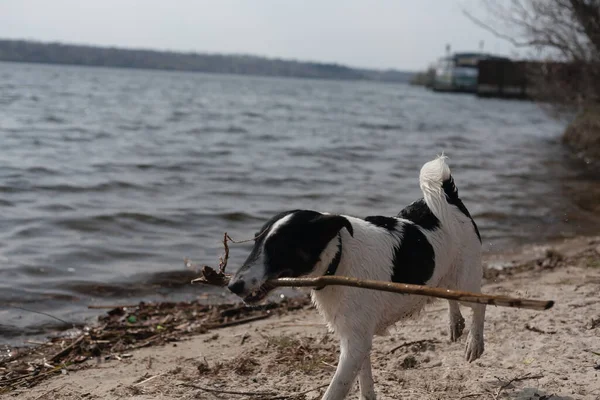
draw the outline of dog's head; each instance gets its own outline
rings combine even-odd
[[[254,246],[249,256],[230,282],[228,288],[249,303],[257,302],[263,299],[274,288],[266,281],[282,277],[297,277],[311,274],[319,262],[322,253],[330,242],[342,228],[346,228],[351,235],[353,234],[352,226],[348,219],[339,215],[332,215],[306,210],[295,210],[278,214],[269,220],[255,236]]]

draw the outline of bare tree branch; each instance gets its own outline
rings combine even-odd
[[[535,58],[545,60],[547,64],[543,66],[534,66],[528,73],[530,79],[534,84],[533,91],[536,98],[542,102],[552,104],[557,109],[578,109],[588,104],[600,102],[600,0],[484,0],[484,6],[491,22],[487,23],[466,10],[462,12],[470,21],[501,39],[505,40],[517,47],[531,49]]]
[[[530,47],[536,44],[531,42],[520,42],[516,40],[511,36],[502,33],[498,31],[489,25],[474,16],[466,10],[463,9],[462,12],[469,20],[475,24],[491,33],[495,36],[501,39],[508,41],[516,47]]]

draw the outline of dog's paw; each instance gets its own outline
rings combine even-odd
[[[472,335],[469,333],[466,346],[465,353],[466,360],[469,362],[472,362],[481,357],[484,351],[484,340],[482,335]]]
[[[465,320],[460,314],[458,315],[450,318],[450,338],[451,342],[456,342],[461,336],[465,327]]]
[[[370,393],[372,394],[364,395],[360,394],[359,400],[376,400],[376,396],[375,393]]]

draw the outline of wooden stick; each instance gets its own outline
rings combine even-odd
[[[337,285],[384,291],[397,293],[427,296],[472,303],[537,310],[546,310],[553,307],[555,301],[549,300],[533,300],[461,291],[410,284],[360,279],[341,276],[323,276],[314,278],[281,278],[267,281],[267,284],[277,287],[322,287],[330,285]],[[197,282],[219,286],[227,286],[230,275],[215,272],[211,267],[205,266],[202,272],[207,272],[205,276],[192,280],[192,284]]]
[[[540,310],[545,310],[549,309],[554,305],[554,301],[550,300],[533,300],[461,291],[417,285],[370,280],[365,280],[340,276],[322,276],[314,278],[280,278],[276,280],[268,281],[269,284],[280,287],[321,287],[331,285],[339,285],[398,293],[419,295],[442,298],[457,301],[483,304],[507,307]]]

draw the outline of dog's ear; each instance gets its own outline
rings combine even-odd
[[[331,240],[342,228],[346,228],[352,237],[353,235],[353,228],[349,220],[343,216],[337,215],[331,215],[325,214],[320,216],[313,221],[318,230],[327,242]]]

